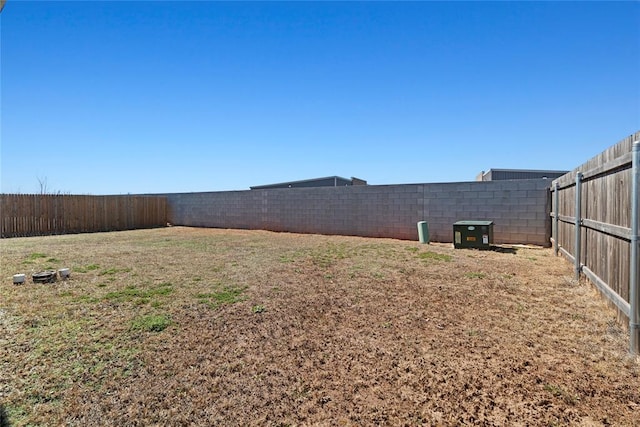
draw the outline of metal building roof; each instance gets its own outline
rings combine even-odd
[[[271,184],[255,186],[251,186],[250,189],[262,189],[285,188],[318,187],[332,187],[358,185],[367,185],[366,181],[358,178],[352,177],[349,179],[337,176],[330,176],[326,177],[316,178],[293,181]]]

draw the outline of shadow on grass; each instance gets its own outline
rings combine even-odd
[[[516,248],[508,247],[495,246],[491,246],[490,249],[492,251],[500,253],[515,254],[517,253],[517,249]]]
[[[2,404],[0,404],[0,427],[10,427],[9,419],[7,414]]]

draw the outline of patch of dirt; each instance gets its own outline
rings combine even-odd
[[[173,227],[156,230],[1,240],[0,399],[14,425],[255,425],[638,425],[640,402],[640,361],[627,355],[627,335],[615,321],[615,315],[588,284],[572,281],[572,267],[549,249],[506,246],[495,251],[455,250],[450,245],[351,237]],[[13,286],[11,275],[48,266],[72,268],[70,280],[54,284]],[[158,314],[170,319],[170,326],[145,330],[131,327],[132,320]]]

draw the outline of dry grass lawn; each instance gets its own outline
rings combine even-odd
[[[627,334],[615,323],[615,315],[588,284],[573,282],[571,266],[547,248],[503,248],[497,251],[455,250],[449,245],[382,239],[174,227],[162,229],[0,240],[0,400],[13,426],[40,425],[95,426],[206,425],[273,426],[296,425],[588,425],[640,426],[640,361],[627,354]],[[12,285],[12,274],[71,267],[71,279],[53,284]]]

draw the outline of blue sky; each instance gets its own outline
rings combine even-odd
[[[43,180],[50,191],[78,194],[109,194],[241,190],[256,185],[334,175],[361,178],[375,185],[473,180],[480,171],[491,168],[572,169],[640,128],[640,2],[289,2],[37,2],[8,0],[0,19],[1,51],[1,192],[37,193]]]

